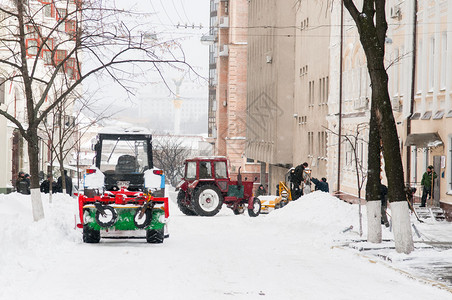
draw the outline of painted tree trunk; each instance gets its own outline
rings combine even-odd
[[[377,200],[373,201],[368,201],[366,205],[367,211],[367,222],[368,228],[367,241],[373,243],[382,243],[381,210],[381,201]]]
[[[28,142],[28,148],[30,164],[30,175],[31,173],[30,183],[31,199],[33,219],[34,221],[38,221],[44,218],[44,213],[41,195],[39,185],[39,151],[37,137],[37,130],[35,136],[35,138],[31,137]]]
[[[388,25],[386,20],[385,1],[365,0],[362,3],[362,12],[357,9],[353,0],[343,0],[343,3],[354,20],[358,30],[361,43],[366,56],[367,66],[371,81],[372,93],[372,99],[375,103],[375,110],[379,133],[380,133],[383,146],[383,153],[385,164],[385,171],[388,182],[388,200],[392,203],[399,202],[406,206],[406,197],[405,193],[403,169],[398,136],[388,89],[388,77],[385,66],[385,42]],[[393,215],[394,230],[397,225],[398,234],[393,236],[396,246],[396,250],[399,252],[409,253],[414,249],[410,223],[403,221],[410,218],[408,210],[400,210],[396,216]],[[399,216],[402,220],[396,220]]]
[[[380,177],[381,159],[381,140],[378,128],[378,125],[376,117],[376,101],[372,100],[371,107],[371,115],[369,123],[368,152],[368,167],[366,191],[368,230],[368,242],[377,243],[381,243],[382,239],[381,218],[381,208],[380,189],[381,181]]]
[[[395,202],[391,202],[390,205],[392,215],[392,219],[393,229],[396,251],[400,253],[404,253],[409,254],[414,250],[414,246],[412,236],[410,216],[408,205],[406,201],[399,201]]]

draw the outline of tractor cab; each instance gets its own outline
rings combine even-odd
[[[223,192],[228,192],[229,184],[229,177],[227,165],[227,159],[224,157],[199,157],[195,158],[186,160],[185,165],[185,169],[184,178],[187,183],[192,183],[196,181],[196,183],[203,182],[215,182],[219,189]]]

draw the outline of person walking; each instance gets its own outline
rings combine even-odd
[[[67,170],[64,170],[65,183],[66,191],[67,194],[72,195],[72,180],[67,174]],[[57,184],[59,192],[63,192],[62,177],[61,175],[58,179]]]
[[[432,195],[432,192],[433,180],[437,178],[437,174],[434,171],[433,165],[429,165],[426,172],[424,173],[422,177],[421,184],[423,186],[423,190],[420,207],[425,207],[426,205],[427,195],[430,199]]]
[[[380,191],[381,209],[381,224],[383,224],[387,227],[389,227],[389,224],[386,211],[387,209],[387,199],[388,189],[386,185],[382,184],[380,184]]]

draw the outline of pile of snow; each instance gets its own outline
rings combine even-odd
[[[238,216],[224,206],[216,217],[190,217],[182,214],[175,203],[177,193],[169,191],[170,203],[169,237],[162,245],[148,244],[143,240],[103,240],[98,244],[83,244],[81,229],[74,229],[78,211],[77,199],[61,194],[54,194],[51,204],[47,195],[42,194],[46,219],[33,223],[30,196],[18,194],[0,195],[0,281],[2,285],[0,299],[122,299],[126,298],[187,299],[320,299],[412,299],[413,294],[423,298],[452,299],[452,295],[444,291],[411,279],[380,264],[373,264],[350,251],[331,247],[341,240],[359,239],[359,206],[347,204],[326,193],[316,192],[306,195],[282,208],[256,218],[250,218],[246,214]],[[365,216],[365,205],[361,214]],[[352,230],[342,232],[352,226]]]

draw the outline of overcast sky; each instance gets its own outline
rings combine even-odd
[[[186,61],[204,78],[208,78],[208,46],[201,44],[200,41],[201,36],[208,33],[209,25],[209,20],[210,2],[206,0],[114,0],[116,7],[148,14],[145,21],[138,18],[134,21],[143,25],[146,31],[152,32],[157,32],[157,38],[166,40],[170,38],[175,39],[181,44],[186,57]],[[97,93],[97,97],[101,97],[110,101],[115,100],[119,106],[135,107],[134,103],[130,103],[130,101],[137,103],[142,99],[155,97],[158,93],[160,98],[162,94],[162,86],[158,84],[159,79],[155,75],[155,82],[139,87],[136,92],[135,96],[129,96],[129,100],[125,101],[122,99],[127,98],[127,94],[118,86],[106,81],[98,82],[93,78],[86,86],[87,89],[92,90],[100,88]],[[198,79],[192,77],[185,79],[180,90],[181,97],[195,97],[194,92],[206,98],[206,105],[207,107],[208,87],[207,81]],[[164,75],[172,85],[174,80],[179,78],[184,74],[173,71]],[[169,99],[174,97],[167,92]],[[141,103],[138,107],[142,107]]]

